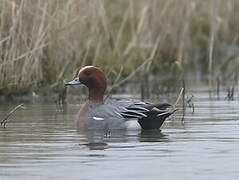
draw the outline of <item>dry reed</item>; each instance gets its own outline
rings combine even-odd
[[[217,70],[223,62],[218,56],[215,60],[216,49],[222,44],[237,45],[239,28],[237,21],[239,1],[235,0],[206,0],[202,1],[196,0],[149,0],[118,0],[114,1],[106,0],[33,0],[0,0],[0,94],[7,94],[31,92],[49,86],[48,90],[53,89],[66,78],[70,78],[72,73],[80,67],[90,64],[100,66],[107,72],[119,72],[123,66],[121,79],[115,74],[119,81],[116,85],[111,86],[111,90],[134,76],[139,72],[144,72],[152,74],[164,74],[172,72],[173,67],[182,68],[198,69],[203,72],[206,68],[212,80],[213,72]]]

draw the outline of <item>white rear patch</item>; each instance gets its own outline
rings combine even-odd
[[[133,120],[129,121],[127,121],[125,122],[126,126],[127,129],[130,130],[136,130],[141,129],[141,128],[138,122]]]

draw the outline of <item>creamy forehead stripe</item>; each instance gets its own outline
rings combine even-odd
[[[79,73],[85,70],[85,69],[92,68],[96,68],[93,66],[86,66],[82,68],[79,72]]]
[[[89,68],[95,68],[97,67],[91,66],[86,66],[82,68],[81,68],[79,72],[78,73],[78,77],[80,73]],[[97,68],[97,69],[98,69],[99,68]]]
[[[101,70],[100,69],[94,66],[86,66],[82,68],[81,68],[78,74],[78,75],[83,71],[87,69],[91,69],[90,68]]]

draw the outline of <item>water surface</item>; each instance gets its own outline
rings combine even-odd
[[[195,108],[194,115],[188,108],[185,118],[185,122],[181,123],[180,112],[166,122],[161,132],[155,131],[145,132],[137,129],[112,131],[109,135],[100,131],[80,132],[75,128],[74,121],[74,117],[80,106],[76,105],[67,105],[65,112],[56,112],[56,108],[55,104],[45,103],[29,103],[25,104],[27,109],[16,112],[9,123],[6,129],[0,128],[0,179],[5,180],[16,179],[20,180],[35,179],[72,179],[82,179],[86,180],[91,179],[192,179],[218,179],[238,179],[239,175],[238,167],[239,165],[239,101],[228,101],[223,99],[219,100],[209,98],[207,93],[196,93],[194,102]],[[17,104],[0,104],[0,114],[2,119],[4,113],[5,113]]]

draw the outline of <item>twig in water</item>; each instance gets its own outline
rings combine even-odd
[[[227,97],[226,95],[225,100],[229,100],[228,101],[232,100],[232,94],[231,90],[232,90],[230,86],[228,89],[227,87]]]
[[[105,133],[105,137],[106,137],[110,138],[111,134],[111,131],[109,130],[108,129]]]
[[[238,79],[238,70],[235,70],[235,75],[233,80],[232,89],[232,100],[234,100],[234,93]]]
[[[176,107],[181,97],[184,90],[184,88],[181,88],[181,90],[176,101],[173,106]]]
[[[190,109],[191,107],[192,111],[192,115],[194,113],[195,109],[194,102],[193,104],[193,99],[194,97],[192,93],[191,97],[187,97],[187,103]]]
[[[22,105],[24,104],[21,104],[17,106],[13,109],[5,116],[1,122],[2,123],[0,123],[3,128],[7,128],[6,127],[7,122],[10,122],[8,120],[11,115],[13,115],[13,113],[17,111],[17,110],[21,108],[22,109],[26,108]]]
[[[182,98],[183,104],[182,102],[183,106],[183,116],[181,121],[183,122],[184,120],[184,118],[186,110],[185,100],[186,100],[186,102],[189,108],[192,108],[192,113],[194,113],[195,109],[194,102],[193,104],[193,99],[194,97],[192,93],[191,97],[188,97],[185,99],[185,83],[183,79],[183,89],[182,87],[176,101],[173,106],[175,108],[177,105],[180,99]]]
[[[217,98],[219,101],[220,97],[220,79],[221,78],[217,77]]]
[[[238,71],[235,71],[235,77],[234,77],[232,86],[228,88],[228,90],[227,97],[225,99],[229,100],[228,101],[232,100],[233,102],[234,98],[234,93],[238,78]]]
[[[185,99],[185,83],[184,78],[182,82],[183,86],[182,99],[183,103],[182,101],[183,105],[183,116],[181,120],[183,122],[184,122],[185,112],[186,112]]]
[[[59,91],[57,100],[55,101],[56,105],[56,112],[63,112],[64,110],[64,106],[66,103],[67,89],[68,88],[64,87],[63,88],[62,87],[60,91]]]

